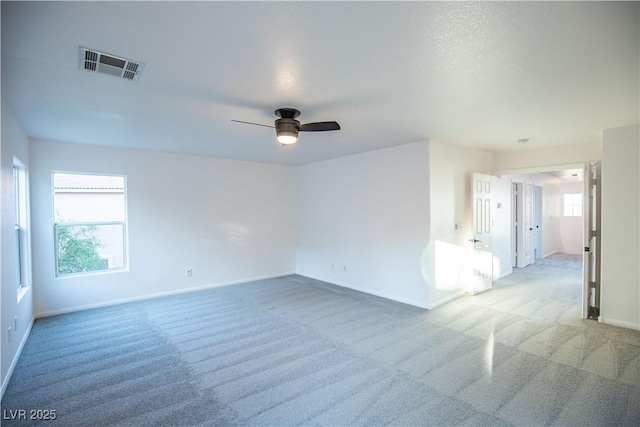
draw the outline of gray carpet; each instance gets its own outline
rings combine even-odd
[[[55,410],[57,418],[42,425],[80,426],[197,425],[208,426],[333,425],[577,425],[640,425],[640,333],[580,319],[580,262],[577,257],[557,255],[496,282],[494,289],[473,297],[464,297],[429,312],[296,275],[47,318],[37,320],[3,399],[3,425],[33,425],[35,421],[6,419],[17,409]]]

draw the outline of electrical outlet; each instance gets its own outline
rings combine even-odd
[[[192,269],[187,269],[186,272],[186,277],[192,277],[193,273]]]

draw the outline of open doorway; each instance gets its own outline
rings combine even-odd
[[[550,267],[554,263],[542,262],[556,257],[582,261],[581,270],[575,268],[573,279],[581,291],[582,318],[597,318],[599,303],[599,255],[597,233],[598,225],[597,178],[597,165],[571,165],[534,172],[525,171],[502,176],[512,179],[512,263],[515,273],[534,264],[540,264],[540,268]]]

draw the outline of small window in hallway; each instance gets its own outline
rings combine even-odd
[[[583,215],[582,208],[582,194],[578,193],[573,194],[563,194],[563,216],[571,216],[578,217]]]

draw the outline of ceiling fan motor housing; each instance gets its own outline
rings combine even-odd
[[[299,110],[291,108],[282,108],[275,110],[275,115],[283,119],[295,119],[301,114]]]
[[[299,127],[300,122],[292,118],[282,118],[276,120],[275,123],[276,133],[278,137],[292,137],[297,139]]]
[[[297,140],[300,122],[296,119],[300,114],[299,110],[291,108],[281,108],[274,111],[276,116],[281,118],[275,120],[276,133],[279,139],[283,137],[295,138],[290,140],[292,141]]]
[[[288,131],[296,132],[297,134],[299,127],[300,123],[298,120],[292,119],[277,119],[275,122],[275,126],[277,131],[279,132]]]

